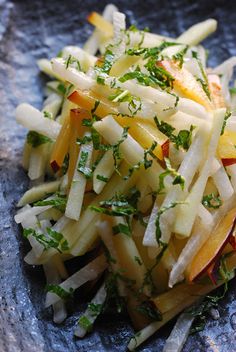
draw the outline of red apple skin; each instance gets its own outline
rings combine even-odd
[[[191,282],[199,278],[208,271],[212,264],[217,262],[217,261],[220,257],[225,247],[232,237],[234,231],[236,226],[236,208],[234,208],[224,217],[219,225],[222,225],[224,221],[229,220],[232,218],[231,224],[228,229],[227,234],[223,233],[218,230],[219,227],[216,228],[212,233],[206,242],[194,258],[193,261],[190,266],[189,273],[189,281]],[[212,236],[214,236],[214,238],[218,237],[218,246],[213,256],[208,258],[204,264],[200,265],[200,259],[201,249],[206,250],[206,249],[211,247]],[[199,267],[199,271],[193,270],[194,266],[194,264]]]
[[[221,159],[222,161],[222,163],[224,167],[232,165],[236,163],[236,158],[225,158]]]
[[[56,160],[53,160],[50,164],[55,174],[59,169],[60,169],[60,167],[57,163]]]
[[[79,94],[77,91],[75,91],[71,93],[67,98],[67,99],[76,104],[78,104]]]
[[[163,143],[161,147],[163,155],[163,158],[167,157],[168,159],[169,155],[169,147],[170,143],[169,139],[167,140]]]
[[[217,279],[218,279],[217,277],[219,264],[219,260],[217,258],[217,261],[212,264],[211,265],[208,269],[207,272],[207,274],[211,281],[214,285],[217,285]]]

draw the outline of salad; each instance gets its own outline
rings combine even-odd
[[[194,25],[177,38],[169,38],[132,27],[126,28],[126,16],[113,5],[107,5],[102,15],[92,12],[87,19],[95,28],[83,48],[67,45],[55,58],[38,60],[39,69],[51,78],[44,89],[45,100],[41,111],[26,103],[20,104],[16,110],[16,121],[28,129],[23,154],[23,167],[28,173],[31,185],[16,205],[20,208],[14,220],[23,227],[23,235],[30,243],[31,249],[24,259],[28,265],[42,265],[47,281],[45,307],[53,307],[53,322],[62,323],[67,317],[67,300],[72,297],[75,291],[87,283],[95,293],[73,330],[76,337],[81,338],[91,331],[97,317],[111,307],[119,312],[127,311],[136,330],[127,347],[131,352],[175,316],[180,315],[164,347],[164,351],[181,351],[189,332],[200,330],[198,323],[203,321],[209,311],[217,313],[217,303],[226,293],[228,281],[235,276],[236,260],[235,226],[236,222],[236,120],[236,90],[231,81],[236,58],[232,57],[215,68],[207,67],[208,53],[200,43],[216,30],[217,23],[213,18]],[[83,255],[85,265],[70,275],[68,271],[68,263]],[[221,292],[209,293],[221,285]]]

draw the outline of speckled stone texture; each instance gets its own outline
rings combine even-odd
[[[127,317],[108,314],[97,321],[94,332],[81,341],[73,339],[73,326],[80,313],[85,308],[85,299],[80,303],[75,299],[76,311],[60,326],[54,325],[51,320],[51,313],[43,307],[45,281],[40,268],[32,268],[23,263],[23,258],[27,250],[27,244],[22,240],[20,229],[14,223],[15,203],[27,188],[27,178],[20,165],[23,143],[26,131],[15,123],[14,110],[18,103],[27,102],[40,109],[42,101],[42,89],[45,78],[39,74],[35,59],[54,56],[65,44],[82,44],[93,29],[86,22],[86,17],[91,10],[101,11],[107,1],[64,1],[54,0],[46,1],[40,0],[8,1],[0,0],[0,169],[1,173],[0,184],[0,352],[62,352],[89,351],[94,352],[113,351],[125,351],[127,342],[133,333]],[[126,12],[129,23],[134,23],[141,28],[147,26],[153,31],[172,36],[176,36],[192,24],[212,16],[219,21],[219,28],[216,34],[206,41],[206,45],[210,52],[210,62],[213,66],[236,53],[236,1],[222,1],[152,0],[138,1],[130,0],[128,1],[115,1],[120,10]],[[236,280],[230,284],[229,292],[219,308],[221,317],[219,321],[215,321],[210,318],[204,331],[188,338],[183,352],[213,352],[236,351]],[[159,332],[142,347],[140,351],[160,351],[172,325],[171,322]],[[80,263],[75,263],[75,271]]]

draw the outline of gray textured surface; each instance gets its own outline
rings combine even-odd
[[[127,342],[132,333],[128,320],[111,314],[99,320],[94,333],[81,341],[73,339],[73,325],[83,305],[77,304],[75,314],[69,317],[64,325],[59,327],[52,324],[50,311],[45,311],[43,307],[44,283],[42,272],[37,268],[31,268],[23,263],[22,259],[26,251],[26,245],[22,239],[19,228],[13,223],[14,205],[27,186],[27,178],[20,165],[25,130],[17,125],[14,120],[14,109],[18,103],[26,101],[39,108],[42,101],[42,87],[44,78],[39,74],[35,60],[44,56],[49,57],[56,54],[64,44],[83,43],[92,29],[85,21],[86,15],[92,10],[102,10],[106,1],[29,1],[8,1],[0,0],[0,169],[1,173],[0,186],[0,346],[0,352],[28,352],[121,351],[125,351]],[[236,3],[232,1],[190,1],[185,0],[157,1],[148,0],[140,2],[139,1],[115,1],[121,10],[126,12],[130,21],[135,23],[141,28],[149,25],[151,30],[174,36],[180,33],[191,24],[207,17],[214,17],[219,20],[219,29],[216,35],[208,40],[206,44],[210,51],[212,65],[236,54]],[[220,306],[221,319],[216,322],[210,319],[205,330],[199,334],[189,338],[184,348],[185,352],[236,351],[236,311],[235,292],[236,286],[235,282],[230,285],[229,293]],[[146,352],[160,350],[170,329],[171,323],[152,338],[141,350]]]

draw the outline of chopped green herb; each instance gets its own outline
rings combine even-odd
[[[67,90],[65,84],[61,83],[59,83],[57,87],[57,90],[61,93],[63,94],[61,95],[65,95]]]
[[[224,133],[224,132],[227,122],[227,120],[231,117],[232,113],[231,111],[227,110],[225,114],[223,123],[221,133],[222,136]]]
[[[118,223],[120,224],[116,224],[118,225],[112,227],[113,233],[114,235],[119,234],[124,234],[128,236],[129,237],[131,237],[131,230],[128,224]]]
[[[79,71],[83,71],[82,70],[79,60],[74,57],[70,54],[66,60],[65,65],[66,65],[66,69],[68,69],[71,65]],[[75,64],[77,65],[74,65]]]
[[[236,87],[233,87],[229,88],[230,93],[232,94],[236,94]]]
[[[202,200],[202,204],[206,207],[210,208],[217,209],[222,205],[222,199],[221,201],[220,197],[213,193],[203,196]]]
[[[165,49],[168,47],[177,45],[181,45],[180,44],[172,42],[168,42],[166,41],[162,43],[161,44],[161,45],[157,47],[149,48],[139,48],[129,49],[127,50],[127,54],[133,56],[137,56],[144,55],[144,59],[151,57],[153,57],[157,59],[158,55]]]
[[[32,145],[33,148],[35,148],[43,144],[47,143],[51,143],[52,141],[51,139],[35,131],[29,131],[26,138],[28,144]]]
[[[187,44],[183,49],[174,55],[173,56],[172,58],[179,63],[179,67],[182,68],[184,61],[184,57],[189,47]]]
[[[42,233],[37,233],[35,229],[29,228],[25,228],[23,231],[23,236],[27,238],[30,236],[32,236],[43,246],[45,250],[52,248],[54,248],[60,253],[64,252],[68,250],[69,250],[69,246],[68,242],[61,233],[58,232],[49,228],[46,229],[47,233],[47,236]]]
[[[160,219],[161,215],[170,209],[176,207],[178,205],[183,204],[187,204],[183,201],[176,201],[171,203],[167,206],[161,207],[158,212],[157,215],[155,223],[156,227],[156,237],[157,243],[163,246],[164,245],[166,245],[161,242],[161,236],[162,234],[160,226]]]
[[[137,307],[137,311],[144,315],[146,317],[152,320],[153,321],[161,321],[162,319],[162,315],[158,309],[156,308],[155,304],[150,301],[144,301]]]
[[[134,256],[134,260],[139,264],[137,265],[141,265],[139,266],[143,265],[142,261],[141,260],[138,256]]]
[[[97,80],[96,78],[98,84],[103,85],[105,85],[105,78],[101,76],[97,76]]]
[[[100,100],[96,100],[93,108],[91,111],[92,114],[94,114],[100,104]]]
[[[85,151],[82,151],[80,155],[80,158],[78,163],[77,170],[84,175],[86,179],[90,179],[92,176],[92,169],[87,166],[86,165],[89,155],[89,153]]]
[[[183,176],[182,176],[171,166],[170,161],[168,158],[164,158],[166,165],[166,171],[165,171],[159,175],[159,188],[157,192],[157,193],[161,193],[161,192],[165,187],[164,181],[166,177],[170,175],[174,177],[172,184],[175,185],[179,184],[182,190],[184,189],[185,180]]]
[[[203,65],[199,57],[198,58],[198,53],[196,51],[192,51],[192,57],[195,58],[197,62],[201,72],[202,76],[202,78],[198,77],[197,80],[201,84],[202,88],[206,94],[209,100],[211,100],[211,96],[210,94],[208,78],[206,73],[203,67]]]
[[[124,127],[121,138],[120,139],[116,144],[112,145],[113,156],[114,162],[115,171],[119,173],[118,166],[119,161],[122,159],[122,156],[119,149],[121,144],[127,139],[128,135],[128,131],[129,127]]]
[[[101,313],[103,306],[102,304],[94,303],[92,302],[88,304],[88,309],[90,313],[93,317],[96,317]]]
[[[188,130],[180,130],[177,136],[174,134],[175,128],[169,124],[163,121],[159,121],[155,115],[154,120],[158,129],[170,139],[170,141],[174,143],[176,148],[179,149],[180,147],[184,149],[184,150],[188,150],[192,142],[192,133],[195,128],[196,127],[192,125],[191,124],[189,132]]]
[[[78,323],[80,326],[81,327],[87,331],[88,332],[90,332],[92,329],[93,324],[92,323],[85,315],[84,315],[80,317],[78,321]]]
[[[60,297],[61,299],[65,300],[70,299],[73,294],[74,291],[71,287],[69,291],[66,290],[62,287],[60,285],[48,284],[46,287],[46,291],[49,292],[53,293]]]
[[[67,199],[65,195],[57,194],[56,193],[55,198],[51,199],[47,199],[35,202],[34,205],[35,206],[42,206],[51,205],[55,208],[59,209],[60,211],[64,211],[66,205]]]
[[[96,179],[97,179],[103,182],[107,183],[109,179],[107,179],[109,178],[102,175],[98,175],[100,174],[96,175]]]
[[[53,114],[51,112],[45,111],[43,113],[45,118],[52,119],[53,119]]]

